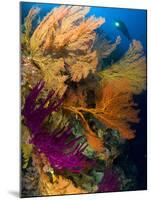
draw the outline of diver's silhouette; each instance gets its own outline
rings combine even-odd
[[[126,26],[125,23],[119,20],[115,20],[114,23],[117,29],[121,31],[126,38],[130,41],[132,40],[132,39]]]

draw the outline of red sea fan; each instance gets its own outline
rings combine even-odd
[[[88,163],[86,157],[82,153],[87,146],[79,143],[81,137],[74,138],[70,127],[65,127],[61,129],[50,132],[44,127],[43,122],[48,115],[57,110],[61,103],[62,103],[63,99],[61,99],[57,102],[50,103],[46,108],[46,103],[50,100],[54,93],[55,92],[50,92],[45,100],[41,101],[39,107],[36,106],[36,101],[38,96],[40,92],[44,86],[44,82],[42,81],[35,86],[27,97],[25,103],[22,113],[25,119],[25,123],[31,132],[31,143],[34,144],[38,151],[45,154],[53,168],[59,170],[63,170],[67,169],[73,172],[79,172],[85,168]]]

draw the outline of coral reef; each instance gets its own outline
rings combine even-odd
[[[95,17],[91,17],[86,20],[85,21],[84,17],[89,11],[89,7],[71,6],[60,6],[62,7],[56,8],[47,15],[41,22],[34,31],[31,37],[29,37],[29,33],[31,29],[31,24],[39,10],[37,9],[31,9],[25,21],[25,25],[26,34],[28,38],[28,42],[24,42],[24,36],[23,39],[23,49],[30,49],[29,57],[40,69],[46,82],[47,88],[54,89],[59,96],[63,96],[63,95],[67,88],[65,81],[70,78],[74,81],[78,81],[83,78],[86,78],[90,72],[96,72],[96,67],[98,62],[96,52],[92,49],[96,34],[94,30],[103,24],[105,20],[103,18],[95,19]]]
[[[124,163],[124,168],[118,164],[122,150],[131,139],[137,138],[136,125],[140,123],[141,118],[139,105],[135,98],[142,94],[146,89],[146,59],[141,42],[133,39],[129,45],[128,50],[119,58],[107,63],[107,67],[103,65],[104,60],[109,58],[115,52],[122,41],[120,36],[113,40],[109,40],[105,33],[99,30],[105,22],[105,19],[101,17],[97,18],[89,15],[90,8],[78,6],[64,6],[57,6],[48,13],[44,18],[39,19],[40,9],[35,7],[31,8],[24,21],[21,28],[21,109],[21,153],[22,189],[21,193],[23,197],[70,194],[101,192],[109,192],[136,189],[135,183],[136,178],[127,174],[125,168],[127,160]]]
[[[86,145],[82,144],[77,144],[77,143],[81,138],[82,137],[78,137],[72,140],[71,136],[72,132],[70,127],[63,127],[63,128],[59,130],[57,129],[52,132],[47,130],[43,127],[43,122],[47,116],[57,109],[61,103],[62,99],[58,103],[54,102],[45,108],[46,103],[48,102],[54,93],[55,92],[50,92],[45,100],[42,100],[39,106],[40,107],[34,108],[36,107],[36,103],[35,103],[40,91],[41,91],[44,86],[44,82],[40,82],[34,87],[27,97],[25,103],[22,113],[25,119],[25,123],[28,128],[29,128],[31,132],[31,136],[30,143],[34,145],[40,153],[44,153],[48,159],[51,164],[53,168],[60,170],[62,169],[66,169],[70,170],[74,172],[78,172],[82,170],[85,166],[87,164],[86,159],[86,158],[82,153],[86,147]]]

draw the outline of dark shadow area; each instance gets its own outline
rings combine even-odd
[[[17,191],[9,191],[8,193],[13,196],[19,198],[19,192]]]
[[[133,126],[136,131],[136,137],[133,139],[126,142],[124,146],[121,154],[114,162],[115,165],[120,165],[124,171],[127,177],[132,178],[135,180],[135,184],[132,188],[134,187],[134,190],[146,190],[147,188],[147,93],[143,92],[141,95],[134,97],[135,102],[139,105],[138,109],[140,109],[139,118],[140,116],[140,121],[137,125]]]

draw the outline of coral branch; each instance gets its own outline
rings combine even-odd
[[[30,39],[32,32],[32,25],[34,24],[32,24],[35,18],[36,17],[40,10],[39,8],[32,8],[29,12],[25,20],[23,28],[24,28],[21,39],[21,43],[23,48],[24,53],[25,51],[26,50],[29,54],[30,50]]]
[[[97,136],[91,129],[84,116],[81,111],[90,112],[91,109],[85,109],[81,107],[77,108],[79,107],[68,106],[64,106],[64,109],[66,109],[76,114],[80,117],[82,123],[85,129],[85,133],[84,133],[87,139],[88,144],[90,145],[92,149],[94,149],[97,153],[98,151],[98,153],[103,151],[104,149],[104,147],[102,139]]]
[[[82,153],[87,146],[79,143],[82,137],[74,138],[72,133],[71,128],[67,128],[63,127],[61,130],[56,129],[52,132],[49,132],[44,126],[43,122],[48,115],[57,110],[61,103],[62,103],[62,99],[57,102],[50,103],[46,106],[51,97],[53,96],[54,92],[50,92],[45,100],[41,101],[39,107],[36,103],[37,98],[40,92],[44,86],[44,82],[42,81],[35,86],[27,97],[25,103],[22,113],[25,118],[25,122],[27,126],[31,132],[31,138],[30,142],[35,145],[35,146],[40,153],[44,153],[48,159],[54,169],[60,170],[63,169],[63,170],[67,169],[73,172],[79,172],[85,168],[88,163],[86,157]]]
[[[135,131],[131,129],[130,128],[130,123],[137,123],[139,122],[138,113],[139,111],[134,109],[135,106],[136,108],[136,104],[134,104],[131,93],[129,92],[129,88],[128,83],[124,80],[120,81],[116,81],[114,80],[104,84],[104,86],[102,86],[102,93],[101,97],[97,99],[96,104],[96,108],[71,107],[67,108],[78,114],[83,118],[84,118],[81,112],[86,112],[90,113],[96,118],[106,125],[106,126],[119,131],[122,137],[126,139],[130,139],[134,137],[135,135],[134,136]]]
[[[47,89],[51,89],[55,90],[59,97],[62,97],[66,90],[68,86],[66,83],[67,78],[77,82],[87,77],[90,72],[95,72],[98,61],[96,53],[92,48],[96,37],[95,29],[96,29],[103,24],[105,20],[102,18],[96,19],[95,17],[91,17],[85,20],[85,16],[88,12],[89,8],[85,7],[75,6],[61,6],[51,11],[41,22],[34,31],[30,39],[28,36],[28,41],[27,46],[30,53],[30,60],[38,66],[42,73],[44,79],[46,83],[45,86]]]
[[[73,172],[79,172],[84,168],[86,167],[86,157],[80,153],[87,147],[85,146],[81,146],[79,143],[77,146],[77,142],[82,138],[71,139],[71,129],[67,129],[67,130],[58,131],[56,134],[44,132],[38,134],[34,137],[32,138],[31,143],[33,143],[37,148],[40,152],[45,154],[51,164],[51,166],[55,169],[59,170],[63,170],[67,169]]]
[[[63,99],[62,99],[57,103],[58,102],[53,102],[53,103],[48,105],[48,107],[46,107],[46,104],[54,94],[54,92],[53,91],[49,93],[46,99],[42,102],[41,103],[39,107],[37,109],[35,102],[40,92],[44,86],[44,82],[40,81],[32,90],[31,93],[27,96],[26,101],[24,107],[24,108],[22,111],[22,113],[25,117],[26,121],[26,125],[29,127],[33,134],[36,134],[39,130],[42,124],[42,123],[47,116],[54,111],[56,111],[59,105],[62,103]]]

